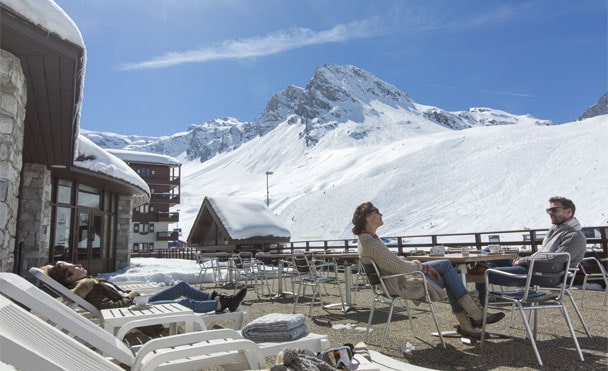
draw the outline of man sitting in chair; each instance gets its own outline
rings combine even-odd
[[[46,274],[92,304],[99,309],[128,307],[134,305],[133,297],[140,296],[140,292],[124,290],[110,281],[87,275],[87,270],[81,265],[59,261],[54,265],[48,265],[41,268]],[[233,295],[218,294],[215,290],[210,294],[192,287],[186,282],[182,281],[176,284],[150,296],[149,303],[156,304],[173,302],[178,303],[199,313],[206,313],[214,310],[219,314],[227,309],[231,312],[236,311],[247,292],[246,286]]]
[[[582,231],[582,227],[578,221],[574,216],[576,208],[572,200],[563,197],[554,196],[549,199],[549,208],[545,209],[549,215],[553,225],[548,231],[544,238],[541,246],[537,253],[542,252],[566,252],[570,254],[570,267],[577,267],[584,257],[586,249],[586,239]],[[510,262],[511,266],[507,266],[492,268],[515,274],[528,274],[528,266],[534,255],[533,255],[513,260]],[[522,279],[512,278],[504,276],[489,275],[489,283],[505,286],[524,286],[526,282]],[[479,293],[479,298],[481,305],[485,305],[486,291],[487,289],[485,283],[476,283],[476,288]],[[484,269],[478,269],[479,273]]]

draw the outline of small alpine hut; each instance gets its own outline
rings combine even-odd
[[[277,249],[281,244],[289,242],[291,235],[289,231],[278,217],[261,201],[255,199],[231,197],[205,197],[191,229],[187,240],[188,246],[195,247],[204,252],[239,252],[246,251],[257,252]]]

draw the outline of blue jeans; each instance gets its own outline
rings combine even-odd
[[[177,284],[153,295],[149,298],[149,302],[157,304],[170,303],[177,303],[193,310],[194,312],[201,313],[213,311],[217,309],[217,299],[209,300],[209,293],[205,292],[192,287],[186,282],[182,281]],[[182,297],[186,299],[175,300]]]
[[[503,286],[525,286],[527,280],[503,276],[489,274],[489,281],[491,284],[495,284]],[[493,268],[501,271],[516,274],[528,274],[529,266],[516,265],[518,266],[506,266]],[[484,307],[487,292],[487,288],[485,283],[476,283],[475,285],[479,295],[480,304]]]
[[[454,313],[462,311],[463,309],[458,302],[459,299],[467,293],[467,291],[460,278],[453,266],[448,260],[435,260],[427,263],[429,267],[432,267],[440,273],[443,279],[439,280],[427,274],[426,278],[436,283],[441,287],[446,289],[447,294],[452,310]]]

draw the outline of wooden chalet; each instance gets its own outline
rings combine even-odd
[[[187,240],[188,246],[197,248],[203,252],[215,252],[268,251],[290,241],[291,234],[278,217],[268,208],[264,202],[253,199],[232,197],[206,197],[203,202],[191,229]]]

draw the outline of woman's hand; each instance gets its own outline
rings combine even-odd
[[[435,269],[431,267],[429,267],[427,273],[430,276],[436,279],[441,280],[442,280],[442,277],[440,273]]]

